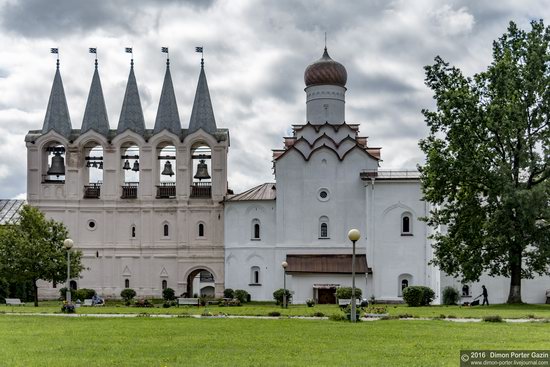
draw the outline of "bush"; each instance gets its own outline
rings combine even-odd
[[[61,311],[64,313],[75,313],[76,309],[74,304],[68,304],[65,300],[61,308]]]
[[[503,320],[501,316],[497,315],[492,315],[494,316],[485,316],[483,317],[483,321],[488,322],[503,322]]]
[[[76,300],[78,299],[82,301],[86,299],[91,299],[95,294],[96,296],[96,291],[92,289],[80,288],[82,289],[75,290],[71,290],[71,300]],[[67,289],[68,288],[64,287],[59,290],[60,294],[60,299],[62,300],[66,300],[66,295]]]
[[[339,299],[351,299],[352,297],[352,287],[341,287],[336,290],[336,297]],[[355,295],[356,299],[361,299],[362,293],[361,289],[359,288],[355,288]]]
[[[323,317],[325,316],[323,312],[320,312],[318,311],[312,314],[314,315],[312,316],[317,317]]]
[[[238,299],[241,303],[245,303],[248,302],[250,296],[248,292],[246,290],[238,289],[234,291],[234,298]]]
[[[135,306],[138,307],[149,308],[154,307],[153,303],[146,299],[140,299],[135,302]]]
[[[233,298],[235,297],[234,290],[230,288],[226,288],[224,291],[224,298],[234,299]]]
[[[409,307],[427,306],[434,300],[435,294],[433,290],[428,287],[422,286],[408,286],[403,291],[403,298]]]
[[[268,313],[268,316],[274,317],[278,317],[281,316],[281,313],[277,311],[272,311]]]
[[[306,303],[308,307],[313,307],[315,305],[315,301],[312,299],[308,299],[307,298]]]
[[[206,306],[209,302],[214,300],[214,297],[210,295],[201,295],[199,298],[199,302],[201,306]]]
[[[443,304],[446,305],[456,305],[458,302],[459,298],[459,294],[458,290],[453,287],[448,286],[443,289],[442,295],[443,299]]]
[[[287,303],[291,303],[290,302],[292,298],[292,295],[288,289],[287,288],[285,293],[285,290],[282,288],[280,288],[273,292],[273,297],[276,302],[277,306],[278,305],[283,303],[283,294],[287,293],[286,294]]]
[[[136,293],[133,289],[127,288],[123,290],[122,290],[120,294],[120,295],[124,301],[126,301],[127,305],[136,295]]]
[[[329,316],[329,320],[334,321],[343,321],[347,320],[346,316],[342,314],[338,313],[339,314],[332,314]]]
[[[171,288],[167,288],[163,290],[162,295],[164,300],[167,301],[171,301],[176,299],[175,295],[175,291]]]

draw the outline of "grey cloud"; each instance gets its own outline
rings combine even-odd
[[[103,0],[86,1],[64,0],[47,1],[39,0],[27,0],[12,3],[8,1],[0,11],[1,15],[0,22],[4,29],[31,38],[54,38],[75,35],[76,33],[91,32],[98,29],[107,30],[114,35],[127,32],[137,34],[143,31],[143,25],[139,25],[139,19],[146,14],[142,9],[159,5],[159,3],[152,0],[125,0],[121,1]],[[201,8],[205,8],[211,6],[215,0],[197,0],[169,0],[161,2],[165,5],[183,5]],[[151,24],[158,26],[158,12],[154,12],[147,17],[148,29]]]

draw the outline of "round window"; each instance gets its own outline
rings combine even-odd
[[[88,225],[88,229],[91,230],[95,230],[96,228],[96,224],[95,220],[91,219],[93,220],[89,220],[87,224]]]
[[[318,199],[321,201],[325,201],[329,200],[329,193],[328,189],[324,188],[320,188],[318,192]]]

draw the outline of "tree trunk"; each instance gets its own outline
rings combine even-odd
[[[512,254],[510,262],[511,277],[509,294],[507,302],[509,304],[517,304],[522,303],[521,292],[521,264],[522,262],[521,253],[519,254]]]
[[[33,286],[34,302],[34,306],[37,307],[38,307],[38,290],[37,283],[36,285],[37,280],[33,280]]]

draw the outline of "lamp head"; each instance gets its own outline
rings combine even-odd
[[[65,239],[64,242],[64,247],[66,250],[70,250],[73,246],[74,245],[74,241],[71,239]]]
[[[285,270],[287,268],[288,264],[286,261],[283,261],[281,264],[281,265]]]
[[[355,241],[359,240],[361,235],[359,230],[355,229],[351,229],[348,233],[348,237],[350,240],[355,242]]]

